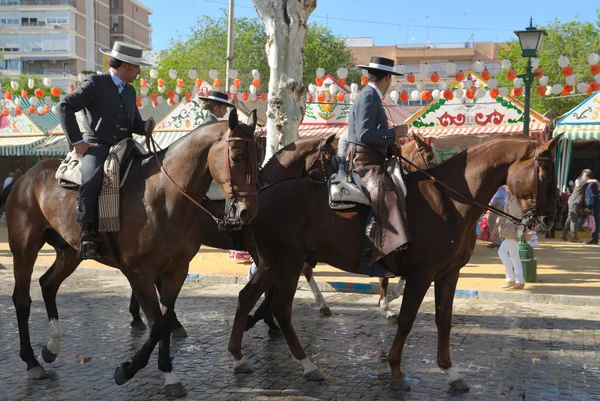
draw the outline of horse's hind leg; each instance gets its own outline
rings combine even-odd
[[[176,337],[181,337],[179,338],[187,337],[187,333],[185,329],[179,321],[173,307],[171,310],[171,336],[175,338]],[[163,279],[161,275],[155,279],[155,284],[159,294],[161,294],[162,282]],[[189,266],[185,269],[186,273],[183,278],[184,282],[187,275],[189,268]],[[165,305],[162,300],[162,294],[161,296],[161,304]]]
[[[20,357],[27,365],[28,378],[33,379],[43,379],[47,377],[45,370],[39,363],[35,356],[31,345],[28,320],[30,315],[31,301],[30,293],[31,279],[34,265],[37,255],[43,244],[41,234],[33,236],[31,227],[29,229],[21,232],[18,238],[13,238],[9,231],[9,236],[10,248],[13,254],[15,286],[12,297],[16,312],[19,330],[20,348]]]
[[[171,329],[176,318],[174,310],[176,300],[187,276],[188,267],[180,267],[174,268],[169,273],[161,275],[161,282],[160,295],[164,316],[166,318],[168,326]],[[186,395],[187,393],[184,387],[177,377],[172,371],[173,370],[170,355],[170,341],[171,333],[167,332],[165,336],[159,341],[159,347],[158,366],[165,376],[165,390],[168,397],[180,397]]]
[[[275,322],[273,317],[272,310],[272,303],[274,296],[273,285],[265,293],[265,298],[256,310],[254,314],[249,314],[246,320],[245,331],[247,331],[254,327],[260,320],[264,320],[264,322],[268,325],[270,334],[274,334],[279,332],[279,328]]]
[[[387,290],[388,290],[389,280],[388,278],[379,278],[380,286],[380,294],[378,302],[378,306],[386,313],[386,318],[391,319],[397,317],[397,314],[394,313],[389,306]]]
[[[400,390],[409,391],[410,387],[404,378],[404,374],[401,369],[401,360],[403,348],[406,340],[411,330],[420,306],[425,295],[431,284],[431,279],[427,277],[422,277],[418,276],[414,279],[408,278],[399,316],[397,332],[388,356],[388,362],[392,371],[392,379],[391,386],[396,390]]]
[[[51,267],[39,280],[46,309],[49,321],[50,341],[42,348],[42,356],[45,362],[50,363],[54,362],[60,349],[60,344],[64,331],[58,316],[56,301],[56,295],[62,282],[73,273],[81,261],[77,256],[77,251],[70,247],[63,250],[57,248],[57,256],[55,261]]]
[[[453,390],[468,391],[469,387],[457,370],[452,365],[450,354],[450,345],[449,340],[451,328],[453,301],[456,287],[459,276],[458,270],[453,274],[435,281],[435,301],[436,311],[435,320],[438,331],[438,340],[437,361],[438,365],[448,376],[448,383]]]
[[[228,347],[228,350],[234,358],[234,373],[248,373],[253,369],[244,357],[242,351],[242,344],[244,332],[248,315],[253,308],[260,297],[273,283],[275,279],[272,268],[259,264],[259,268],[239,294],[237,308]]]
[[[319,311],[322,316],[331,316],[331,311],[325,299],[316,282],[314,278],[313,272],[314,268],[305,262],[302,271],[305,277],[308,282],[316,301],[319,305]]]
[[[295,275],[288,275],[284,277],[279,277],[276,283],[275,288],[274,313],[284,335],[294,359],[302,365],[303,369],[303,376],[307,379],[313,381],[320,381],[325,379],[315,364],[309,360],[296,334],[291,321],[292,311],[292,305],[298,282],[299,277]]]
[[[142,347],[134,356],[130,362],[125,362],[118,367],[115,372],[115,381],[117,385],[122,385],[135,376],[136,373],[147,365],[149,358],[158,341],[170,333],[169,319],[163,316],[159,303],[154,283],[148,276],[139,276],[129,269],[121,269],[128,279],[135,295],[139,302],[150,327],[147,340]]]
[[[140,304],[135,296],[132,291],[129,307],[129,311],[132,316],[132,320],[130,326],[135,329],[144,330],[147,328],[141,317],[140,312]]]

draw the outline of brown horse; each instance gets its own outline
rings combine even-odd
[[[207,213],[191,202],[176,185],[184,189],[189,195],[201,200],[214,178],[231,200],[230,204],[241,223],[249,223],[258,211],[256,199],[258,167],[256,155],[256,144],[253,137],[256,123],[256,112],[250,113],[249,125],[239,124],[236,112],[230,114],[229,121],[201,126],[157,155],[166,173],[162,173],[155,157],[137,158],[121,193],[121,231],[103,237],[105,245],[112,239],[114,247],[103,246],[104,255],[111,255],[103,263],[118,268],[127,278],[144,311],[151,328],[147,341],[131,361],[123,363],[115,370],[115,380],[118,385],[124,384],[146,365],[155,346],[159,342],[158,368],[165,374],[165,388],[169,396],[183,396],[186,390],[172,371],[170,352],[170,330],[175,302],[187,274],[189,263],[202,243],[197,224]],[[37,360],[31,346],[28,323],[31,301],[29,294],[33,267],[39,251],[46,242],[55,248],[57,257],[50,269],[39,279],[50,323],[50,341],[43,347],[42,356],[47,363],[54,362],[58,353],[63,332],[56,305],[56,294],[62,281],[72,273],[80,263],[76,250],[79,245],[79,228],[75,221],[76,201],[75,191],[60,187],[54,177],[60,160],[44,160],[28,171],[16,184],[7,201],[6,210],[10,249],[13,253],[15,282],[13,298],[18,320],[21,358],[27,364],[28,376],[33,379],[46,378],[46,372]],[[159,304],[153,280],[159,276],[163,279]]]
[[[408,249],[390,254],[385,260],[388,269],[397,275],[406,277],[406,285],[396,335],[388,357],[392,373],[392,388],[402,390],[410,389],[401,370],[402,351],[422,301],[431,284],[435,282],[436,325],[438,329],[437,364],[449,377],[448,381],[453,389],[467,390],[468,386],[451,363],[449,344],[453,300],[460,269],[469,260],[475,245],[475,225],[485,206],[500,185],[506,184],[520,203],[526,227],[535,225],[544,230],[552,225],[556,207],[556,182],[553,153],[560,136],[544,144],[529,138],[502,135],[490,138],[430,170],[436,181],[431,180],[421,173],[409,175],[407,181],[408,195],[406,199],[409,228],[412,238]],[[337,212],[329,208],[327,191],[324,185],[306,181],[294,180],[282,183],[259,194],[259,213],[251,225],[259,256],[259,269],[240,294],[228,349],[234,357],[234,372],[248,372],[252,368],[242,355],[242,342],[246,318],[263,292],[275,284],[271,306],[294,358],[303,366],[305,377],[311,380],[323,380],[320,370],[307,357],[291,324],[292,304],[302,266],[307,256],[352,273],[358,271],[364,228],[368,211],[364,206],[352,211]],[[436,230],[426,230],[422,227],[436,227]],[[451,190],[439,183],[445,183]]]
[[[413,134],[414,140],[402,147],[402,153],[404,157],[415,165],[422,169],[428,169],[437,165],[432,147],[418,134]],[[380,296],[378,304],[389,319],[397,315],[390,308],[389,303],[398,298],[402,294],[402,290],[404,286],[404,278],[401,278],[393,290],[391,294],[387,293],[389,282],[389,278],[380,278]],[[331,315],[331,310],[313,277],[313,273],[314,267],[306,263],[303,268],[303,274],[306,278],[315,299],[318,304],[321,315],[327,316]],[[247,329],[253,326],[260,320],[265,309],[261,307],[253,316],[249,316],[248,320]],[[413,165],[403,161],[404,170],[410,173],[417,171]],[[275,329],[274,323],[267,321],[271,329]]]
[[[259,172],[260,184],[264,186],[292,178],[307,178],[315,181],[324,182],[331,173],[331,160],[336,151],[332,144],[335,138],[335,134],[325,139],[303,139],[287,145],[276,153],[264,166]],[[225,249],[243,249],[254,250],[251,237],[244,239],[245,244],[241,248],[231,236],[223,232],[209,215],[204,213],[196,223],[200,228],[201,243],[214,248]],[[140,306],[133,293],[130,300],[129,310],[133,318],[131,326],[141,328],[145,327],[140,315]],[[224,209],[225,201],[214,201],[206,199],[201,203],[212,213]],[[186,332],[174,315],[172,336],[186,336]],[[160,292],[161,284],[159,277],[156,281],[156,285]]]

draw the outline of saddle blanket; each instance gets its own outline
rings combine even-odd
[[[99,224],[98,231],[103,232],[116,231],[120,231],[120,224],[119,213],[120,205],[119,190],[125,182],[132,166],[134,160],[130,156],[134,150],[143,155],[148,153],[141,145],[131,138],[126,138],[110,148],[108,156],[104,164],[104,176],[98,204],[99,212]],[[77,154],[73,149],[61,163],[56,171],[55,176],[61,186],[68,188],[76,188],[80,186],[82,182],[82,176],[81,169],[83,156]]]

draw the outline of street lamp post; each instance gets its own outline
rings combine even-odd
[[[528,57],[525,74],[522,74],[517,77],[522,78],[525,86],[524,119],[523,134],[529,137],[530,119],[530,100],[531,88],[534,78],[539,74],[532,71],[531,57],[536,57],[541,46],[543,37],[546,33],[545,31],[536,29],[532,24],[532,17],[529,26],[525,30],[513,32],[518,36],[523,58]],[[522,263],[524,276],[526,282],[535,282],[537,278],[537,262],[534,256],[533,248],[525,240],[525,236],[523,233],[519,245],[519,255]]]

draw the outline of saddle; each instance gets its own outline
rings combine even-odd
[[[103,182],[98,202],[99,222],[98,231],[103,232],[120,231],[120,202],[119,193],[128,176],[136,156],[147,154],[146,150],[138,143],[129,137],[110,147],[108,156],[104,164],[104,175]],[[68,188],[76,188],[80,186],[82,181],[82,175],[81,171],[82,163],[82,157],[73,150],[67,156],[60,164],[55,176],[61,186]]]
[[[127,138],[117,144],[112,146],[109,151],[109,156],[113,153],[118,160],[120,168],[119,172],[120,176],[121,185],[125,182],[134,160],[134,156],[139,155],[147,155],[146,149],[133,139]],[[74,149],[67,154],[66,158],[62,160],[55,174],[55,178],[57,179],[60,186],[67,188],[77,188],[81,185],[82,181],[81,165],[83,156],[76,153]],[[107,160],[105,163],[105,172]]]
[[[330,207],[335,210],[342,210],[352,208],[359,204],[371,206],[371,200],[366,186],[361,178],[356,172],[352,171],[350,175],[347,174],[345,160],[338,156],[334,156],[333,161],[334,170],[337,163],[337,172],[332,174],[327,181]],[[390,176],[395,186],[399,187],[406,198],[407,192],[406,186],[403,179],[402,168],[397,158],[392,158],[385,161],[384,166],[385,170]]]

